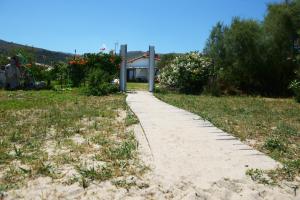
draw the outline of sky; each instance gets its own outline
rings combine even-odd
[[[148,50],[149,45],[154,45],[157,52],[162,53],[177,52],[202,51],[211,29],[219,21],[229,25],[234,16],[239,16],[242,18],[249,18],[262,21],[266,13],[267,4],[277,0],[0,0],[0,39],[8,41],[51,50],[72,53],[76,50],[79,54],[90,52],[99,52],[101,48],[111,49],[115,49],[115,43],[122,44],[127,44],[129,51],[141,50],[143,51]]]

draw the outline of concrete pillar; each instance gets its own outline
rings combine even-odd
[[[120,54],[120,55],[122,59],[122,61],[120,69],[120,91],[125,92],[126,92],[127,73],[127,45],[121,45]]]
[[[149,92],[154,92],[154,86],[155,70],[155,47],[153,46],[149,46],[149,78],[148,76],[149,80]]]

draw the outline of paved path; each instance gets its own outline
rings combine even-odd
[[[203,120],[196,115],[165,103],[157,99],[151,94],[147,92],[128,93],[127,102],[139,119],[144,131],[153,156],[154,172],[164,183],[169,184],[184,180],[194,184],[203,188],[207,188],[214,182],[225,178],[230,180],[245,179],[245,174],[246,170],[252,168],[269,169],[274,168],[278,165],[275,161],[238,140],[234,137],[213,126],[210,122]]]

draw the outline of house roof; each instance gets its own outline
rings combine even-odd
[[[149,52],[148,52],[146,53],[145,53],[141,56],[131,59],[126,62],[131,63],[132,63],[136,61],[137,60],[144,59],[145,58],[149,58]],[[160,61],[160,58],[158,54],[155,54],[155,59],[156,61]]]

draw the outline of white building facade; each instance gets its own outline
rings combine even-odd
[[[127,80],[130,81],[135,81],[144,82],[148,81],[149,71],[149,54],[144,54],[144,55],[127,61]],[[155,59],[155,65],[160,60],[158,56],[156,54]],[[156,70],[156,74],[157,72],[157,68],[155,68]]]

